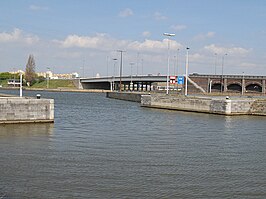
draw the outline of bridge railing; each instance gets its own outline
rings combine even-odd
[[[245,79],[266,79],[266,76],[260,76],[244,75],[206,75],[202,74],[204,75],[196,74],[190,74],[189,77],[196,77],[201,78],[199,77],[208,78],[223,78],[221,77],[231,79],[235,78],[236,79],[240,79],[244,78]]]

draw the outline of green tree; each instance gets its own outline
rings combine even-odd
[[[36,76],[35,71],[35,62],[34,57],[33,55],[29,55],[28,61],[26,66],[25,75],[25,79],[27,83],[27,84],[32,85],[34,81]]]
[[[2,72],[4,73],[0,73],[0,79],[2,80],[11,79],[12,78],[12,74],[8,72]]]

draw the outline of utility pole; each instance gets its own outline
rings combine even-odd
[[[187,50],[186,57],[186,66],[185,81],[185,95],[186,97],[188,93],[187,89],[188,91],[188,74],[189,60],[189,49],[191,48],[187,47],[186,50]]]
[[[123,61],[122,60],[123,56],[123,52],[127,52],[122,50],[117,50],[118,53],[119,51],[121,55],[120,62],[120,88],[119,88],[121,93],[122,90],[122,69]]]
[[[224,74],[224,59],[226,55],[227,57],[227,53],[223,55],[222,60],[222,69],[221,82],[221,94],[224,90],[224,76],[223,78]]]
[[[138,72],[139,68],[139,57],[140,53],[138,51],[137,56],[137,77],[139,72],[139,70]]]
[[[173,33],[164,33],[163,35],[167,37],[168,37],[168,41],[167,54],[168,55],[167,58],[167,80],[166,85],[167,83],[166,89],[166,93],[168,96],[169,92],[169,79],[170,63],[170,37],[172,37],[176,35]]]

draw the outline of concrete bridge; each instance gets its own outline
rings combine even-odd
[[[211,75],[189,74],[188,85],[188,93],[195,93],[203,91],[207,93],[217,92],[228,93],[248,93],[265,94],[266,88],[266,76],[259,76],[237,75]],[[167,76],[157,76],[149,75],[147,76],[125,76],[121,77],[122,90],[129,90],[130,88],[134,88],[134,90],[142,91],[143,90],[151,90],[153,83],[166,82]],[[83,89],[92,89],[115,90],[119,90],[120,82],[120,77],[116,76],[117,77],[81,78],[79,82],[79,87]]]
[[[122,90],[129,90],[130,86],[136,90],[151,90],[152,86],[153,83],[158,82],[166,82],[167,78],[167,76],[155,76],[149,75],[147,76],[125,76],[121,77]],[[90,78],[81,78],[80,81],[80,85],[79,87],[83,89],[93,89],[114,90],[119,90],[120,84],[120,77],[118,76],[111,77],[113,76],[109,77],[102,77],[96,78],[98,77]]]

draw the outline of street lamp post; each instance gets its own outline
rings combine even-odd
[[[140,53],[138,51],[137,56],[137,77],[139,73],[139,57]]]
[[[245,89],[245,83],[244,76],[244,72],[242,72],[242,95],[244,95]]]
[[[187,93],[188,85],[188,72],[189,58],[189,47],[187,47],[186,50],[187,50],[186,57],[186,72],[185,77],[186,75],[185,80],[185,96],[187,96],[188,92]]]
[[[115,83],[114,79],[115,81],[116,67],[116,63],[117,59],[115,58],[112,60],[114,61],[113,72],[113,80],[111,86],[112,84],[112,90],[111,88],[112,92],[115,88]]]
[[[134,89],[133,83],[132,80],[132,68],[134,64],[133,62],[130,63],[131,69],[131,79],[130,86],[130,90],[131,92],[133,88]]]
[[[50,68],[48,67],[47,67],[47,90],[49,87],[49,72]]]
[[[178,72],[179,63],[178,65],[179,57],[179,50],[181,49],[177,49],[176,62],[176,74],[178,77],[179,71]]]
[[[141,59],[141,64],[142,70],[141,74],[143,77],[143,61],[145,60]]]
[[[224,59],[226,55],[227,57],[227,54],[224,54],[222,58],[222,70],[221,83],[221,93],[222,93],[224,89],[224,84],[223,77],[224,73],[223,75],[224,67]]]
[[[22,72],[20,72],[20,96],[21,98],[23,94],[22,93]]]
[[[217,53],[213,54],[215,55],[215,76],[216,74],[217,62]]]
[[[123,52],[126,52],[122,50],[117,50],[118,53],[119,51],[121,55],[120,62],[120,88],[119,88],[121,93],[122,90],[122,67],[123,61],[122,60],[123,56]]]
[[[166,94],[169,94],[169,77],[170,63],[170,37],[172,37],[176,35],[172,33],[164,33],[163,35],[168,37],[168,48],[167,55],[168,53],[167,66],[168,64],[167,71],[167,81]]]

